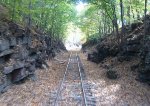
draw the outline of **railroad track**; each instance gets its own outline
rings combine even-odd
[[[77,53],[73,54],[74,53],[71,53],[69,59],[63,78],[58,88],[51,98],[52,98],[51,102],[49,103],[53,106],[96,106],[96,102],[94,97],[92,95],[91,89],[89,84],[88,84],[85,76],[84,69],[81,62],[80,58]]]

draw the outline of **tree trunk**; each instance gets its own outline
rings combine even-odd
[[[124,34],[125,34],[125,30],[124,21],[124,17],[123,19],[124,15],[123,5],[123,1],[121,0],[120,0],[120,4],[121,12],[121,19],[122,25],[121,38],[121,42],[122,42]]]
[[[128,25],[132,24],[131,23],[131,17],[130,13],[131,9],[131,6],[128,6],[127,15],[129,19],[128,22],[129,20]]]
[[[31,11],[32,5],[31,0],[29,2],[29,11],[28,22],[28,26],[31,27]]]
[[[99,31],[99,36],[101,39],[101,22],[99,22],[99,29],[98,27]]]
[[[104,12],[103,16],[104,14],[104,36],[106,33],[107,29],[106,26],[107,28],[106,23],[106,14]]]
[[[14,21],[16,9],[15,10],[16,4],[16,0],[13,0],[13,8],[12,17],[12,21]]]
[[[133,20],[135,17],[134,13],[132,8],[132,10]]]
[[[147,8],[147,0],[145,0],[145,7],[144,16],[145,14],[144,23],[144,34],[146,38],[147,33],[146,28],[146,24],[147,24],[146,20]]]
[[[113,6],[113,14],[114,20],[113,18],[112,22],[116,30],[117,41],[119,44],[119,39],[120,39],[118,26],[116,13],[116,8],[114,4]]]

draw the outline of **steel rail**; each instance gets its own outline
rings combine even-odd
[[[87,102],[84,88],[83,84],[83,80],[81,72],[79,60],[79,57],[76,53],[77,58],[79,71],[80,75],[81,86],[83,99],[84,99],[84,106],[87,106]]]
[[[56,98],[54,102],[54,106],[58,106],[57,105],[58,98],[62,88],[62,86],[65,80],[68,69],[69,64],[71,59],[70,60],[72,53],[71,51],[69,58],[65,72],[61,83],[60,83],[59,87],[57,91]]]
[[[81,87],[82,93],[82,95],[83,99],[82,97],[84,104],[83,102],[84,106],[88,106],[87,103],[86,96],[85,95],[85,91],[83,85],[83,80],[80,67],[79,58],[78,54],[76,53],[77,64],[78,66],[78,70],[80,78]],[[64,74],[63,78],[61,82],[57,91],[56,98],[54,102],[54,106],[57,106],[57,102],[61,91],[63,86],[64,81],[65,81],[68,70],[68,67],[71,60],[72,52],[71,52],[68,62],[65,73]]]

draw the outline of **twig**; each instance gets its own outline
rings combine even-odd
[[[66,60],[62,60],[55,58],[53,59],[57,61],[61,64],[62,64],[66,62]]]

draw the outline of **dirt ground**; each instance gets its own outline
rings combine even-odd
[[[116,61],[116,59],[114,58],[110,58],[106,60],[105,61],[103,64],[97,64],[87,61],[87,56],[86,58],[85,54],[80,53],[80,57],[84,67],[87,78],[89,82],[92,86],[92,91],[93,95],[96,99],[96,105],[99,106],[150,106],[150,87],[135,80],[135,79],[136,73],[131,71],[129,66],[139,60],[134,59],[133,61],[129,62],[125,62],[121,63],[117,62],[112,62],[116,64],[113,64],[113,69],[116,70],[119,75],[119,79],[115,80],[111,80],[106,77],[106,70],[104,67],[105,65],[109,65],[112,61]]]
[[[62,79],[64,72],[66,68],[67,63],[69,55],[68,53],[61,53],[61,54],[56,57],[56,58],[51,60],[48,62],[49,66],[49,69],[40,69],[36,71],[36,77],[37,75],[36,81],[34,81],[30,79],[28,79],[25,83],[17,85],[13,85],[9,90],[1,95],[0,96],[0,106],[50,106],[49,104],[49,100],[51,91],[52,91],[59,85],[59,81]]]

